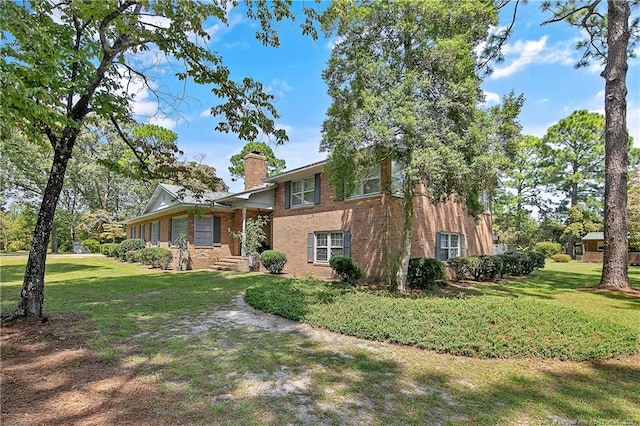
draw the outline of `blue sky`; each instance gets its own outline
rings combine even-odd
[[[212,25],[207,28],[211,35],[210,48],[220,53],[233,78],[239,80],[246,76],[261,82],[269,93],[276,97],[275,104],[280,116],[276,123],[287,131],[290,141],[281,146],[272,146],[277,156],[286,160],[287,170],[326,158],[326,153],[319,152],[321,126],[331,101],[321,76],[331,52],[332,40],[321,36],[317,41],[302,35],[297,23],[283,22],[278,25],[281,42],[280,48],[265,47],[254,39],[256,24],[244,17],[241,10],[234,9],[229,12],[229,26]],[[524,94],[526,101],[520,117],[524,134],[543,136],[549,127],[579,108],[604,113],[604,80],[600,75],[602,67],[595,63],[584,69],[575,69],[574,65],[582,54],[574,48],[582,33],[563,23],[540,26],[546,17],[539,10],[539,3],[533,1],[520,10],[513,35],[504,49],[505,62],[493,65],[494,73],[482,83],[487,107],[496,104],[512,90]],[[178,144],[188,159],[200,159],[204,154],[203,162],[215,167],[218,175],[235,191],[242,190],[242,182],[232,182],[228,173],[229,158],[240,151],[245,143],[230,135],[214,131],[216,120],[207,113],[216,102],[209,88],[175,81],[173,74],[162,59],[154,60],[152,51],[147,58],[154,65],[155,89],[184,92],[186,97],[172,114],[157,114],[156,100],[148,89],[138,93],[134,107],[140,121],[149,121],[171,129],[178,134]],[[627,118],[630,135],[634,137],[634,145],[640,147],[640,59],[631,59],[627,78],[628,92]]]

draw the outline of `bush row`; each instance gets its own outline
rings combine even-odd
[[[488,255],[461,257],[449,259],[447,262],[453,273],[456,281],[460,281],[469,278],[479,281],[491,280],[505,275],[518,276],[526,276],[538,269],[544,268],[545,264],[545,256],[539,252],[531,251],[521,251],[512,253],[506,253],[498,255]]]
[[[144,241],[140,239],[129,239],[119,243],[107,243],[99,246],[100,253],[108,257],[118,258],[123,261],[136,262],[165,270],[169,267],[173,259],[173,255],[172,251],[166,248],[156,247],[147,247]]]
[[[537,357],[579,361],[609,358],[636,353],[638,347],[637,332],[580,311],[535,299],[488,296],[468,298],[401,298],[379,292],[374,294],[309,279],[299,280],[282,279],[263,282],[246,290],[245,299],[256,308],[333,331],[362,338],[403,344],[450,354],[486,358],[523,357]]]

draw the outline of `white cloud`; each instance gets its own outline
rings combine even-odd
[[[284,80],[274,78],[265,89],[265,92],[272,94],[276,96],[276,98],[282,98],[289,92],[294,89]]]
[[[490,106],[491,105],[495,105],[499,104],[500,100],[500,95],[496,93],[492,92],[485,91],[483,92],[485,97],[484,105]]]
[[[490,78],[496,79],[512,75],[520,71],[530,64],[559,63],[563,65],[572,65],[576,63],[575,54],[575,50],[568,45],[573,41],[566,41],[555,44],[551,46],[547,45],[548,36],[546,35],[537,40],[518,40],[513,43],[509,43],[504,46],[502,51],[507,65],[495,68]]]
[[[326,46],[329,50],[333,50],[336,46],[344,41],[344,37],[340,36],[336,37],[333,37],[327,41]]]
[[[633,146],[639,148],[640,148],[640,105],[633,102],[630,102],[627,107],[627,124],[629,132],[629,136],[633,137]]]
[[[179,120],[175,120],[165,116],[152,116],[154,117],[150,117],[148,122],[151,124],[157,125],[167,129],[172,130],[177,126]]]

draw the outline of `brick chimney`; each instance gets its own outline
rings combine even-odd
[[[245,187],[245,191],[256,187],[262,186],[262,181],[266,176],[266,157],[257,152],[251,152],[245,156],[245,171],[244,175]]]

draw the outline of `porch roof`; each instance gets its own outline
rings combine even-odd
[[[602,232],[589,232],[589,233],[585,235],[582,239],[584,241],[593,241],[604,240],[604,233]]]

